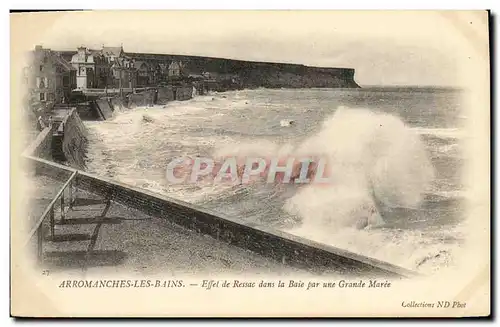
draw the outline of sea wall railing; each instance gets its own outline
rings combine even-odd
[[[36,236],[36,244],[35,251],[38,262],[42,262],[43,260],[44,223],[48,218],[49,230],[50,236],[48,240],[54,240],[55,236],[55,226],[56,222],[55,219],[56,207],[59,203],[60,215],[60,222],[64,224],[66,213],[72,206],[74,202],[73,194],[74,194],[76,176],[78,172],[74,171],[51,201],[42,214],[31,229],[25,242],[25,247],[29,245],[34,237]]]

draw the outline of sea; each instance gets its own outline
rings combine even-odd
[[[87,171],[197,205],[231,216],[270,227],[326,244],[424,273],[432,273],[455,264],[465,241],[466,193],[462,184],[461,171],[464,160],[461,142],[467,117],[463,115],[462,91],[455,89],[407,87],[366,87],[358,89],[258,89],[233,91],[197,96],[191,100],[171,102],[166,105],[116,110],[111,120],[85,122],[89,132]],[[338,183],[327,186],[261,183],[241,184],[190,183],[174,184],[166,179],[167,164],[173,159],[182,156],[221,157],[229,155],[246,156],[288,156],[301,151],[327,154],[337,163],[334,167]],[[374,204],[373,197],[379,202],[392,204],[379,212],[385,224],[371,228],[360,228],[353,224],[336,223],[358,219],[362,208]]]

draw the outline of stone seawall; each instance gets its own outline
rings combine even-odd
[[[127,95],[128,100],[127,107],[132,108],[142,106],[150,106],[156,104],[165,104],[171,101],[183,101],[187,100],[192,99],[193,95],[193,86],[167,86],[165,87],[160,87],[137,93]]]
[[[187,100],[192,99],[193,95],[193,86],[168,86],[166,87],[162,87],[158,88],[157,104],[165,104],[170,101],[183,101]]]
[[[52,160],[52,127],[47,127],[41,131],[37,136],[33,142],[23,151],[23,156],[33,156],[38,157],[43,159]]]
[[[179,86],[172,85],[164,87],[156,87],[135,93],[130,93],[123,97],[119,95],[111,97],[89,97],[86,102],[82,102],[77,104],[73,104],[77,109],[80,116],[83,120],[107,120],[112,118],[113,112],[138,107],[151,106],[156,104],[160,105],[164,105],[172,101],[185,101],[193,98],[193,86]]]
[[[173,87],[172,86],[168,86],[166,87],[162,87],[158,88],[158,96],[157,103],[163,105],[167,103],[167,102],[174,101],[175,99],[175,92]]]
[[[191,86],[182,86],[184,87],[179,87],[175,88],[175,100],[180,101],[188,100],[192,98],[193,96],[193,87]]]
[[[113,111],[107,98],[102,98],[95,101],[97,107],[96,108],[99,112],[100,116],[105,120],[107,120],[111,118],[113,114]]]
[[[76,109],[80,118],[83,120],[102,120],[102,118],[98,112],[96,108],[96,104],[90,101],[86,102],[83,102],[75,104],[72,104]]]
[[[109,99],[111,106],[111,107],[113,111],[117,111],[122,110],[125,108],[125,104],[123,98],[121,97],[113,97]]]
[[[157,94],[156,90],[149,90],[138,93],[130,94],[127,96],[128,100],[127,108],[132,108],[144,106],[150,106],[156,103],[157,98]]]
[[[60,147],[54,148],[53,146],[53,153],[59,151],[61,152],[63,160],[69,166],[80,169],[85,169],[85,160],[87,151],[88,135],[85,127],[76,110],[77,109],[72,109],[65,118],[53,135],[53,144],[56,136],[62,136],[62,141]]]
[[[285,264],[305,269],[312,272],[321,273],[335,272],[348,276],[364,276],[407,277],[415,276],[415,273],[388,263],[315,242],[270,228],[228,217],[182,201],[130,186],[109,179],[78,171],[76,178],[76,187],[80,189],[103,197],[141,211],[152,216],[165,219],[199,233],[210,236],[219,241],[251,251]],[[55,164],[45,160],[34,158],[30,158],[37,172],[55,179],[64,179],[73,172],[71,168]]]

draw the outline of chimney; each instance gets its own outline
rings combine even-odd
[[[42,51],[43,47],[40,45],[36,45],[35,48],[36,53],[37,52]]]

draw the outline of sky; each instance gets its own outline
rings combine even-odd
[[[100,11],[50,14],[30,14],[26,21],[33,23],[42,15],[50,18],[41,35],[32,43],[57,50],[73,50],[82,45],[94,48],[123,45],[125,52],[141,52],[195,55],[247,60],[296,63],[314,66],[355,68],[355,81],[362,85],[396,85],[457,86],[459,69],[469,57],[477,55],[471,37],[475,27],[484,25],[484,16],[476,12],[463,17],[459,14],[427,11],[414,12],[362,11],[249,11],[245,12],[225,11],[214,12],[191,11]]]

